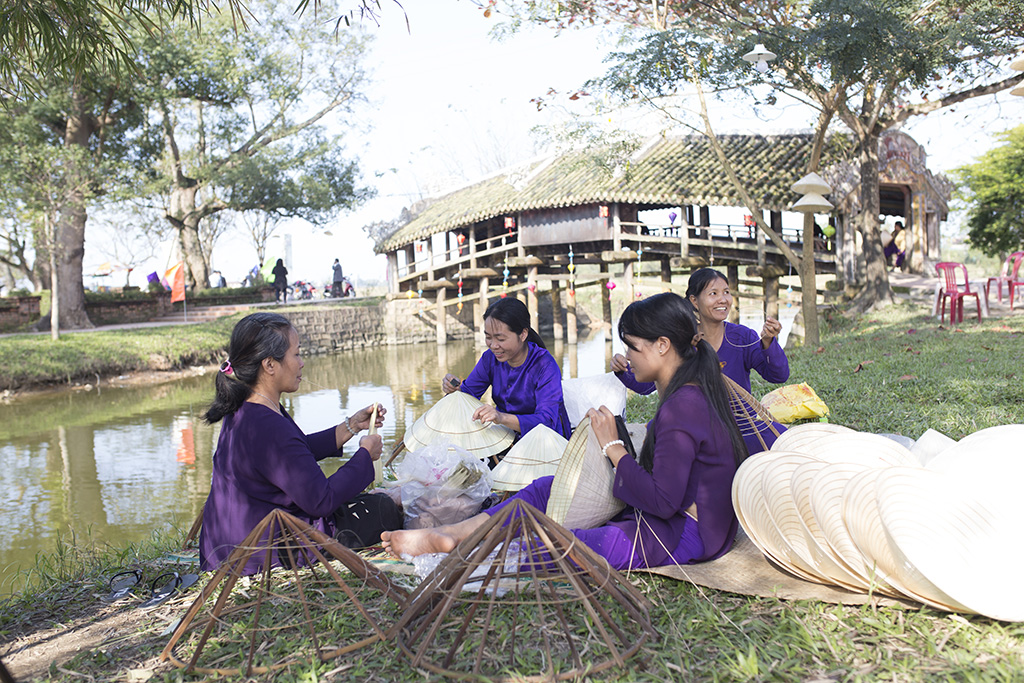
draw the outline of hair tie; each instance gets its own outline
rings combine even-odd
[[[697,346],[700,341],[702,337],[702,333],[698,333],[693,336],[693,337],[691,341],[691,346],[693,347],[697,347]]]
[[[220,372],[226,374],[232,374],[233,370],[231,365],[230,360],[225,360],[220,366]]]

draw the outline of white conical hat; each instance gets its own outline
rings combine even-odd
[[[790,427],[780,435],[772,446],[772,450],[779,451],[787,451],[804,452],[804,446],[826,436],[837,433],[846,433],[854,431],[844,426],[831,423],[811,422]]]
[[[955,440],[938,431],[929,428],[917,439],[910,450],[921,464],[927,466],[929,462],[946,450],[957,443]]]
[[[512,444],[515,434],[513,430],[501,425],[472,420],[473,413],[485,403],[462,391],[455,391],[439,400],[410,426],[403,439],[406,449],[413,452],[438,440],[442,440],[464,449],[476,456],[483,458],[502,452]]]
[[[918,466],[918,461],[906,446],[881,435],[850,430],[824,436],[810,443],[804,444],[800,451],[814,455],[823,460],[834,463],[844,462],[863,463],[867,466],[877,467],[886,466]]]
[[[1024,620],[1024,601],[1019,586],[1020,557],[1019,544],[1000,532],[997,516],[987,509],[982,501],[966,494],[955,478],[922,468],[889,468],[878,475],[876,494],[883,527],[896,559],[896,579],[923,602],[941,609],[974,613],[984,607],[987,615],[1003,619]],[[954,593],[979,605],[965,605]],[[1006,562],[1011,554],[1016,554],[1016,562]]]
[[[493,470],[493,488],[497,490],[510,491],[518,491],[539,477],[555,474],[560,460],[568,444],[568,440],[545,425],[537,425],[513,445],[502,461]]]
[[[910,591],[900,586],[897,576],[897,560],[889,539],[885,533],[877,503],[877,479],[886,468],[872,468],[852,475],[844,488],[841,507],[844,521],[851,538],[861,552],[867,567],[873,571],[873,589],[891,595],[916,599]]]
[[[547,507],[546,514],[555,521],[568,529],[581,528],[587,529],[599,526],[613,517],[626,506],[623,502],[614,497],[613,490],[615,471],[611,463],[603,453],[595,435],[590,428],[589,418],[584,418],[577,427],[569,441],[555,474]]]

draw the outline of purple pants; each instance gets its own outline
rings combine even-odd
[[[609,564],[617,570],[643,568],[648,567],[640,542],[635,543],[623,529],[612,524],[590,529],[571,529],[570,531],[590,548],[608,560]],[[489,515],[493,515],[514,500],[520,500],[529,504],[541,511],[546,511],[553,480],[553,475],[539,478],[505,501],[484,511]],[[698,532],[697,523],[688,518],[678,543],[671,555],[671,561],[665,563],[690,564],[695,558],[703,556],[704,548]]]

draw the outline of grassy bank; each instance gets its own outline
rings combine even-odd
[[[97,376],[104,377],[145,370],[173,370],[195,365],[203,365],[222,360],[232,328],[242,313],[205,323],[145,328],[65,333],[55,342],[47,335],[14,335],[0,338],[0,390],[14,390],[95,380]]]
[[[617,681],[707,680],[726,681],[771,680],[892,681],[960,680],[1024,680],[1024,624],[1009,624],[982,617],[944,613],[929,608],[851,607],[814,602],[756,598],[706,589],[658,577],[633,574],[632,579],[655,605],[654,618],[662,639],[649,645],[623,669],[608,672],[594,679]],[[917,307],[901,306],[853,321],[833,318],[820,349],[801,349],[790,353],[792,381],[808,381],[831,408],[831,421],[868,431],[898,432],[915,438],[929,426],[957,439],[977,429],[1024,419],[1024,317],[941,326]],[[200,680],[199,676],[185,676],[156,658],[168,639],[161,632],[187,609],[187,601],[148,614],[132,608],[141,598],[124,606],[103,606],[96,597],[106,591],[106,580],[115,570],[140,564],[150,576],[181,540],[178,531],[138,547],[113,548],[84,539],[69,539],[54,556],[41,557],[32,575],[31,588],[0,607],[0,655],[7,659],[11,647],[40,639],[45,628],[72,635],[101,614],[135,615],[132,621],[49,672],[51,680]],[[382,643],[329,663],[304,664],[262,680],[289,681],[337,680],[395,681],[429,678],[406,664],[394,643]],[[655,405],[651,397],[632,397],[628,409],[631,422],[649,417]],[[768,388],[754,384],[757,395]]]

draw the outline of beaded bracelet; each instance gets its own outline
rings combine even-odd
[[[602,448],[602,453],[607,459],[608,455],[607,452],[608,448],[615,445],[624,446],[623,440],[619,439],[615,439],[605,444]]]
[[[350,420],[350,415],[344,419],[344,424],[346,428],[350,433],[350,435],[354,436],[358,433],[351,427]]]

